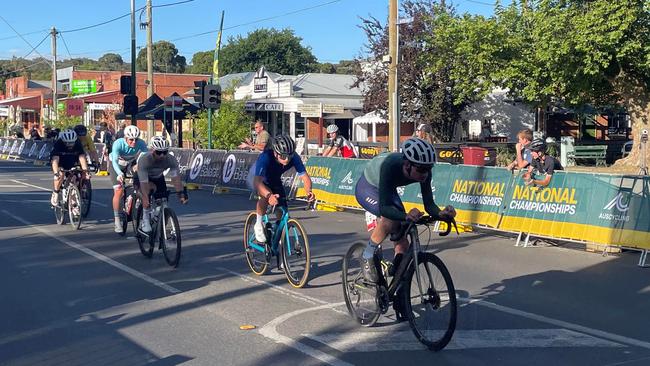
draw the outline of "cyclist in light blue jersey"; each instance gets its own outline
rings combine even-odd
[[[116,140],[109,155],[109,160],[108,169],[114,190],[114,194],[112,202],[115,225],[115,232],[122,233],[122,225],[120,213],[120,203],[124,189],[123,183],[127,169],[135,169],[134,165],[139,155],[148,151],[146,142],[139,138],[140,132],[139,127],[131,125],[124,128],[124,137]]]

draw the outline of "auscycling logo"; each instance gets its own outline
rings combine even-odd
[[[599,216],[600,219],[611,221],[623,221],[627,222],[630,221],[630,217],[625,213],[630,209],[629,205],[630,201],[630,194],[626,194],[622,192],[620,192],[602,208],[605,210],[613,212],[601,212]]]
[[[354,187],[352,185],[354,181],[352,177],[352,171],[349,171],[341,180],[338,189],[345,190],[353,190]]]

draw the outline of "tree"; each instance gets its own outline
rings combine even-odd
[[[122,58],[119,54],[113,53],[106,53],[98,59],[98,63],[103,70],[120,70],[123,68],[124,62]]]
[[[287,29],[280,31],[273,29],[258,29],[245,36],[229,37],[228,42],[220,51],[220,73],[224,74],[252,71],[256,70],[261,66],[265,66],[267,70],[286,75],[295,75],[310,72],[316,72],[318,68],[318,63],[310,48],[301,46],[302,38],[295,36],[293,30]]]
[[[185,71],[186,63],[185,57],[178,54],[178,51],[174,44],[170,42],[162,40],[154,43],[152,46],[153,50],[153,72],[176,73],[182,73]],[[138,71],[147,71],[147,52],[146,48],[142,48],[139,52],[136,61],[136,66]]]
[[[213,68],[214,54],[214,50],[210,51],[200,51],[194,54],[192,58],[192,63],[189,69],[189,73],[200,74],[212,74]]]
[[[234,101],[230,99],[224,99],[219,110],[219,114],[213,114],[212,138],[213,148],[220,149],[235,149],[244,139],[250,135],[250,123],[251,117],[246,113],[243,101]],[[194,117],[193,129],[195,132],[195,142],[203,148],[207,148],[208,125],[207,120],[207,110],[203,110]]]

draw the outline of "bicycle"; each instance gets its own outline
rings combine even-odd
[[[90,178],[85,180],[81,180],[79,184],[79,188],[81,199],[83,203],[82,208],[82,217],[85,218],[88,216],[92,200],[92,186]],[[89,167],[90,172],[96,173],[98,169],[95,164],[90,164]]]
[[[356,243],[351,246],[343,259],[342,282],[346,305],[353,318],[360,324],[367,327],[373,326],[382,314],[385,314],[392,303],[398,321],[408,319],[409,324],[417,339],[431,350],[438,351],[444,348],[451,339],[455,330],[457,317],[457,301],[455,289],[448,270],[440,258],[432,253],[421,250],[417,225],[429,226],[437,220],[426,215],[416,222],[403,222],[398,234],[391,234],[390,241],[397,241],[406,234],[410,243],[409,248],[396,268],[391,268],[392,263],[382,259],[381,247],[375,255],[375,263],[379,279],[378,284],[366,281],[362,272],[362,255],[367,243]],[[451,232],[452,223],[458,234],[455,219],[447,221],[447,230],[439,234],[444,237]],[[393,269],[395,270],[390,283],[388,280]]]
[[[64,175],[64,179],[59,192],[58,203],[57,205],[53,207],[57,224],[62,225],[65,223],[65,213],[67,210],[70,223],[75,230],[79,229],[82,221],[84,205],[79,188],[84,180],[81,176],[83,171],[78,167],[74,167],[69,170],[60,170]]]
[[[137,227],[133,216],[133,212],[137,212],[137,208],[136,206],[140,201],[137,200],[137,191],[133,185],[133,179],[132,175],[125,174],[122,184],[123,189],[122,202],[120,214],[120,218],[122,223],[122,231],[120,235],[125,237],[129,221],[130,222],[133,222],[134,233],[137,233]],[[134,207],[136,207],[136,211],[132,211]]]
[[[138,242],[141,253],[147,258],[151,258],[156,245],[156,241],[158,241],[158,249],[162,249],[166,262],[171,266],[175,268],[179,265],[181,254],[181,232],[177,216],[171,207],[168,206],[168,198],[171,191],[160,192],[149,193],[150,201],[150,206],[152,211],[151,218],[151,225],[152,231],[149,233],[142,232],[139,227],[143,217],[144,209],[139,196],[137,199],[135,220],[133,224],[136,238]],[[187,189],[183,190],[187,195]],[[164,218],[162,221],[161,216]]]
[[[303,227],[297,220],[290,217],[288,208],[282,205],[278,206],[282,212],[280,220],[274,223],[269,221],[269,214],[274,213],[276,206],[269,206],[267,212],[262,219],[265,229],[266,243],[261,243],[256,240],[253,228],[256,221],[256,212],[250,212],[245,222],[243,241],[246,260],[253,273],[259,276],[264,275],[267,271],[272,258],[276,257],[277,268],[283,271],[289,283],[296,288],[301,288],[307,283],[311,264],[310,249],[307,235]]]

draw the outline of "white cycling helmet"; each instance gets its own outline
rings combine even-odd
[[[70,129],[66,129],[59,133],[58,138],[62,141],[69,144],[74,143],[77,139],[77,134],[74,130]]]
[[[140,135],[140,130],[137,126],[133,125],[130,125],[124,128],[124,135],[127,139],[128,138],[134,139],[139,137]]]
[[[433,165],[435,162],[435,152],[433,146],[428,142],[418,138],[410,138],[404,142],[402,146],[402,152],[407,160],[413,163],[423,165]]]
[[[332,124],[328,126],[326,130],[328,134],[329,133],[333,133],[338,132],[339,129],[337,125],[333,124]]]
[[[162,137],[160,136],[155,136],[150,139],[149,147],[155,151],[168,151],[170,147],[170,145],[168,141]]]

